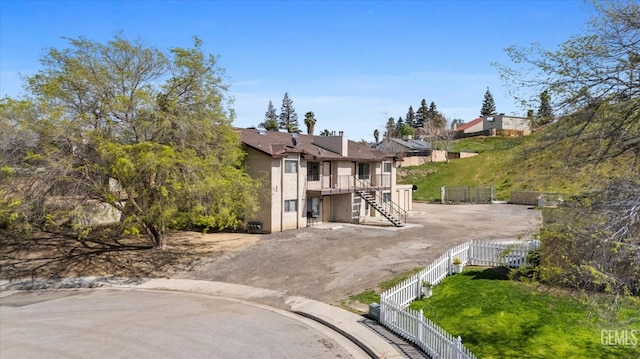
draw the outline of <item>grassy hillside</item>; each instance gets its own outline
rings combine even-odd
[[[511,190],[532,190],[555,193],[575,194],[600,188],[603,181],[630,174],[629,166],[622,157],[590,165],[569,165],[567,161],[569,151],[573,145],[569,142],[557,145],[552,149],[546,149],[541,145],[540,134],[521,138],[497,137],[482,137],[463,139],[454,141],[451,147],[453,151],[478,151],[478,156],[469,158],[452,160],[448,163],[428,163],[418,166],[399,168],[399,183],[414,184],[419,188],[414,192],[414,200],[439,201],[441,186],[487,186],[493,184],[495,188],[496,199],[507,200]]]

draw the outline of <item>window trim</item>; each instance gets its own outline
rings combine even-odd
[[[295,174],[293,173],[298,173],[298,161],[296,160],[285,160],[284,163],[284,172],[286,173]]]
[[[367,162],[361,162],[357,164],[357,178],[361,180],[367,180],[371,179],[371,164]],[[366,167],[367,171],[364,170]]]
[[[292,199],[288,200],[284,200],[283,208],[283,212],[297,212],[297,208],[298,206],[297,204],[298,200],[296,199]],[[293,205],[293,208],[291,208],[291,205]]]
[[[319,181],[320,179],[320,163],[318,162],[307,162],[307,181]],[[314,167],[316,169],[315,173],[311,173],[309,172],[313,172]]]

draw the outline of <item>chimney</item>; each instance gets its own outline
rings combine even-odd
[[[313,143],[328,150],[339,154],[342,156],[348,156],[348,139],[344,135],[344,131],[339,131],[339,135],[335,137],[335,131],[333,136],[313,136]]]

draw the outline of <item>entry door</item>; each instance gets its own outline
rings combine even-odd
[[[331,188],[333,183],[332,182],[332,175],[331,162],[329,161],[325,161],[323,162],[322,171],[322,176],[323,174],[322,181],[322,188]]]
[[[320,198],[311,198],[311,209],[312,217],[317,219],[320,214]]]
[[[325,222],[330,222],[331,218],[331,196],[323,196],[322,211],[322,221]]]

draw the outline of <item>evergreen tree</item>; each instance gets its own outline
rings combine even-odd
[[[315,116],[313,112],[309,110],[305,115],[304,123],[307,128],[307,134],[312,135],[313,135],[314,129],[316,122]]]
[[[400,116],[399,118],[398,116],[398,121],[396,121],[396,136],[398,135],[397,133],[400,128],[404,125],[404,119],[403,121],[402,116]]]
[[[388,121],[385,128],[385,138],[389,139],[390,138],[395,137],[396,129],[395,123],[395,119],[392,117],[391,116],[388,120]]]
[[[298,121],[298,117],[293,106],[293,101],[289,97],[288,92],[286,92],[283,99],[279,118],[280,120],[279,124],[281,129],[286,129],[290,133],[296,133],[300,132]]]
[[[436,104],[432,101],[429,106],[429,108],[427,112],[427,119],[430,121],[434,121],[434,120],[439,113],[437,109],[437,108]]]
[[[544,90],[540,95],[540,105],[537,112],[535,120],[536,120],[536,125],[539,126],[544,125],[553,121],[554,117],[553,111],[551,105],[550,106],[551,97],[548,91]]]
[[[487,86],[487,90],[484,96],[483,104],[480,112],[481,116],[488,116],[496,114],[496,109],[494,100],[492,95],[488,87]]]
[[[274,108],[271,99],[269,102],[267,111],[265,113],[265,118],[263,122],[258,125],[259,128],[263,128],[268,131],[276,131],[279,129],[278,116]]]
[[[416,113],[416,119],[414,123],[414,127],[419,128],[424,126],[427,120],[428,116],[428,109],[427,104],[425,99],[422,99],[421,104],[419,108]]]
[[[331,136],[331,132],[327,129],[323,129],[325,130],[321,131],[319,135],[321,136],[325,136],[326,137]]]
[[[410,106],[407,113],[405,121],[405,123],[411,127],[415,128],[416,119],[416,115],[412,107],[413,106]]]

